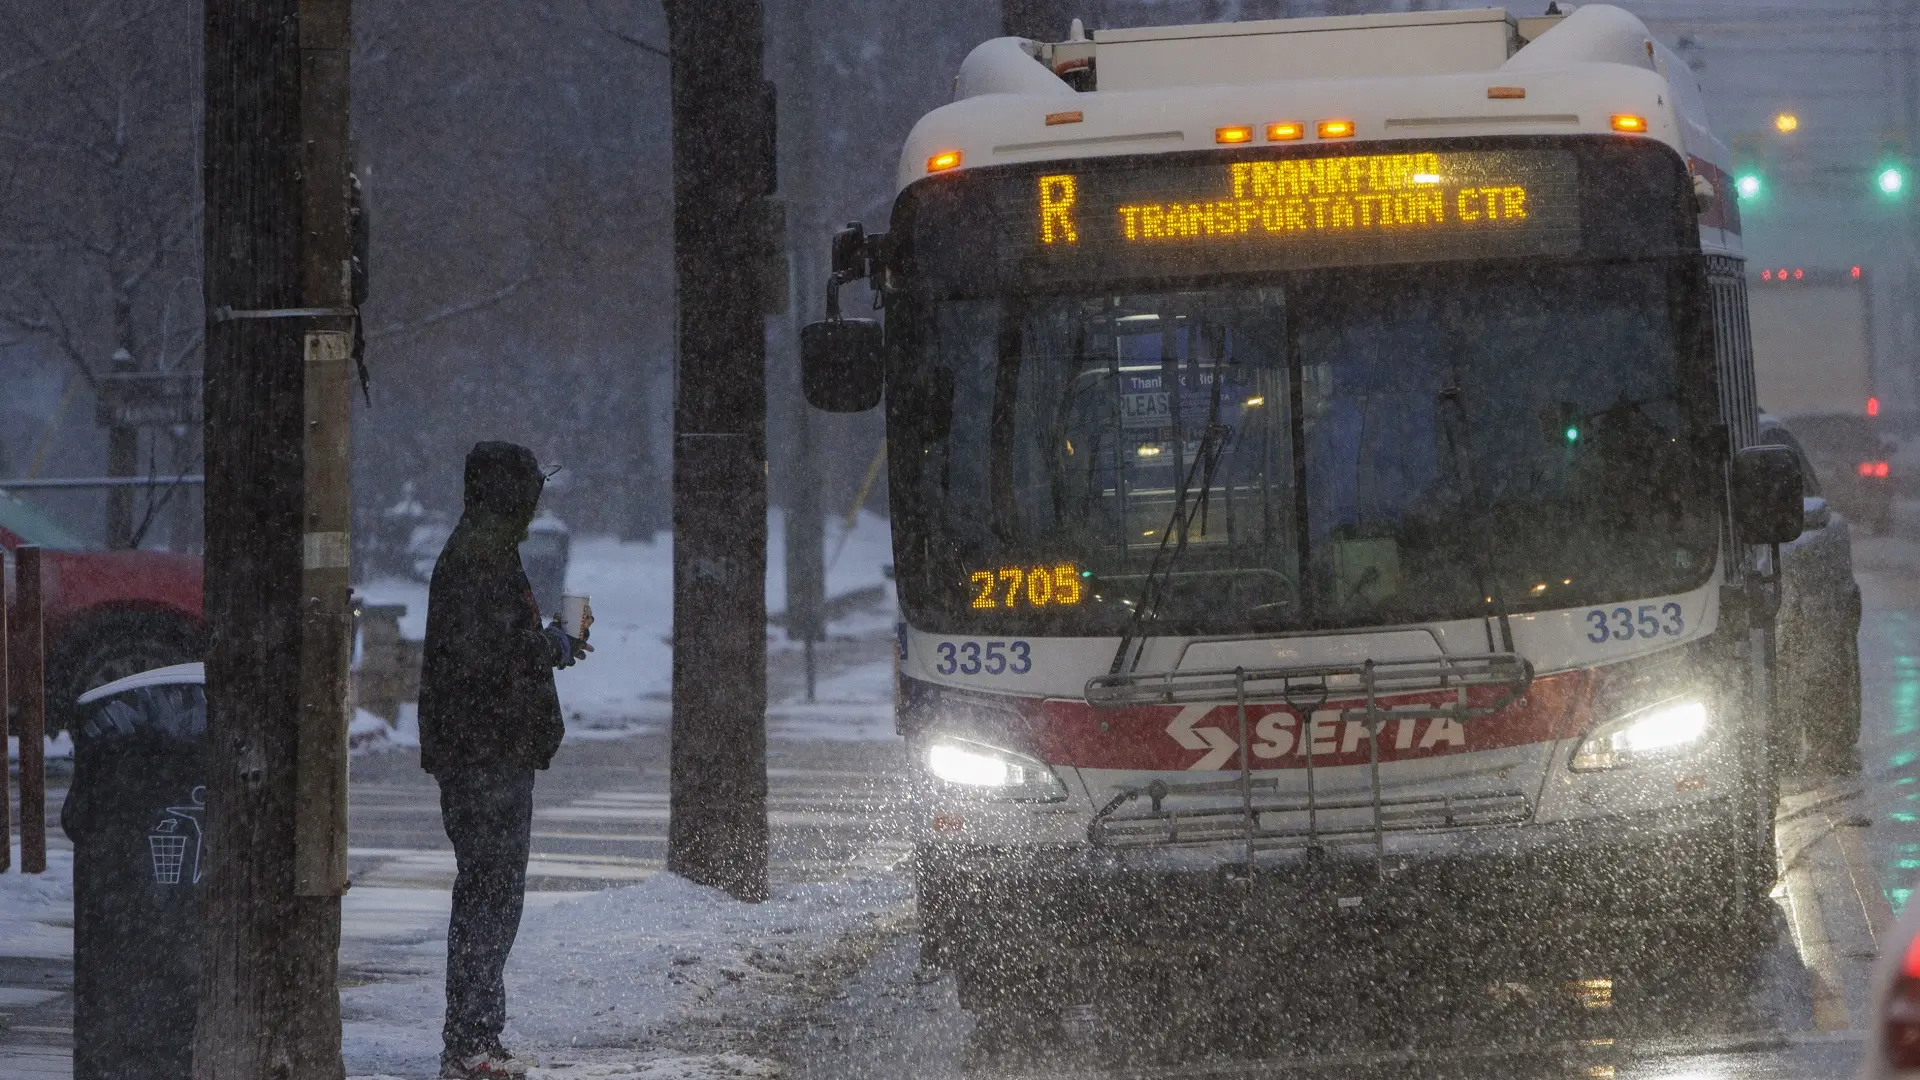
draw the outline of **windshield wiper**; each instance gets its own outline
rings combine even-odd
[[[1212,369],[1213,382],[1207,422],[1193,458],[1176,492],[1173,509],[1165,529],[1110,666],[1110,675],[1135,668],[1140,657],[1136,653],[1130,666],[1127,653],[1140,635],[1140,629],[1155,615],[1175,564],[1187,546],[1189,531],[1197,516],[1205,527],[1205,515],[1216,470],[1231,434],[1231,427],[1219,423],[1223,384],[1222,357],[1216,357]],[[1189,506],[1196,472],[1201,480],[1200,498]],[[1180,437],[1177,414],[1172,417],[1175,439]]]
[[[1465,396],[1456,373],[1454,384],[1441,388],[1436,397],[1452,404],[1461,432],[1456,439],[1450,425],[1441,424],[1455,459],[1455,467],[1471,504],[1467,516],[1475,522],[1479,540],[1474,569],[1479,594],[1490,599],[1494,606],[1501,633],[1501,647],[1496,651],[1491,626],[1487,628],[1488,652],[1502,651],[1512,654],[1514,647],[1508,607],[1505,601],[1495,552],[1490,510],[1471,465],[1472,449],[1467,434],[1470,424],[1466,408]]]

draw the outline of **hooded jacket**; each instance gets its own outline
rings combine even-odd
[[[512,766],[545,770],[562,740],[564,728],[553,676],[554,647],[546,634],[518,553],[545,482],[531,450],[505,442],[480,442],[470,451],[465,463],[464,512],[437,561],[430,581],[429,604],[418,710],[422,767],[429,772],[464,766]]]

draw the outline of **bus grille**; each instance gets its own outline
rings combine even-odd
[[[1525,695],[1534,677],[1530,662],[1512,652],[1347,664],[1108,674],[1089,679],[1084,696],[1096,708],[1202,703],[1238,706],[1240,748],[1248,747],[1248,705],[1281,702],[1304,717],[1338,700],[1341,719],[1361,721],[1369,730],[1368,790],[1361,794],[1320,794],[1310,742],[1304,770],[1304,794],[1280,793],[1278,777],[1254,778],[1245,749],[1236,779],[1169,783],[1161,780],[1123,790],[1098,811],[1089,826],[1089,843],[1113,848],[1241,842],[1246,860],[1263,850],[1369,844],[1384,863],[1386,832],[1524,823],[1531,815],[1530,802],[1519,790],[1457,795],[1382,795],[1377,738],[1387,720],[1400,717],[1442,717],[1464,724],[1502,711]],[[1382,705],[1381,697],[1439,693],[1442,700],[1424,708]],[[1189,805],[1168,807],[1169,798]]]
[[[1514,790],[1458,795],[1417,795],[1375,798],[1367,794],[1320,797],[1311,802],[1303,795],[1278,795],[1271,780],[1253,780],[1254,796],[1247,805],[1168,806],[1169,802],[1186,793],[1179,785],[1167,785],[1156,808],[1125,808],[1095,820],[1090,838],[1097,847],[1130,848],[1246,841],[1253,851],[1301,849],[1317,846],[1376,843],[1376,806],[1378,831],[1393,832],[1520,824],[1531,818],[1532,806],[1524,793]],[[1237,782],[1207,786],[1237,790]]]

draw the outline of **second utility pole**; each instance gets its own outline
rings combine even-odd
[[[762,201],[772,183],[771,125],[764,87],[762,9],[758,0],[672,0],[666,5],[671,41],[675,259],[679,321],[674,428],[674,561],[670,810],[667,869],[696,882],[721,888],[742,900],[763,900],[767,891],[765,608],[767,483]]]

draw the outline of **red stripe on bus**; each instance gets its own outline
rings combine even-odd
[[[1098,710],[1081,701],[1056,699],[1043,702],[1030,732],[1035,748],[1049,764],[1082,768],[1153,771],[1187,770],[1211,759],[1213,769],[1240,769],[1239,712],[1230,704],[1207,707],[1151,706]],[[1573,737],[1590,724],[1594,673],[1582,670],[1536,679],[1526,695],[1498,713],[1462,722],[1431,718],[1399,718],[1387,720],[1381,729],[1379,759],[1384,762],[1413,760],[1512,747]],[[1264,704],[1248,706],[1247,729],[1254,769],[1306,768],[1308,757],[1302,734],[1308,720],[1286,705]],[[1339,719],[1339,711],[1360,703],[1334,701],[1313,711],[1313,761],[1316,766],[1364,764],[1370,759],[1364,722]],[[1451,704],[1457,699],[1451,691],[1382,698],[1382,708]],[[1470,702],[1486,701],[1498,691],[1470,694]]]

